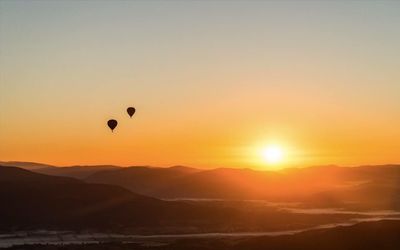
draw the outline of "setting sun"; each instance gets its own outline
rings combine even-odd
[[[265,161],[269,164],[277,164],[282,162],[284,155],[284,153],[282,149],[279,145],[270,145],[262,150],[262,156]]]

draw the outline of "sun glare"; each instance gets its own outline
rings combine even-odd
[[[284,151],[282,149],[279,145],[270,145],[262,150],[262,156],[263,158],[267,163],[272,165],[281,163],[283,159],[284,155]]]

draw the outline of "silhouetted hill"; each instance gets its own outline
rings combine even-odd
[[[121,224],[130,225],[151,224],[155,219],[159,209],[163,209],[169,204],[165,202],[135,194],[120,187],[101,184],[88,184],[72,178],[50,176],[34,173],[22,169],[10,167],[0,167],[0,200],[5,201],[0,208],[1,220],[0,229],[38,228],[42,227],[69,228],[116,226]]]
[[[262,250],[266,249],[281,250],[374,250],[395,250],[400,249],[400,239],[399,235],[400,229],[400,221],[381,221],[377,222],[366,222],[350,226],[344,226],[328,229],[322,229],[309,231],[292,235],[256,237],[237,241],[227,240],[196,240],[192,239],[179,241],[166,247],[152,248],[153,249],[160,249],[181,250],[185,249],[204,250],[210,250],[214,249],[225,250]]]
[[[250,239],[239,243],[232,249],[249,249],[253,250],[264,249],[285,250],[289,249],[306,250],[318,249],[331,250],[355,250],[378,249],[382,250],[387,249],[400,249],[400,239],[399,235],[400,231],[400,221],[380,221],[378,222],[366,222],[351,226],[343,226],[331,229],[317,230],[310,231],[289,236],[265,237]]]

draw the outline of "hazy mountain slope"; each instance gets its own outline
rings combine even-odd
[[[132,191],[157,197],[163,197],[163,195],[159,195],[165,187],[183,177],[201,171],[197,169],[179,166],[166,168],[137,167],[131,167],[119,169],[117,170],[97,172],[85,179],[85,181],[93,183],[102,183],[122,186]]]
[[[121,187],[102,184],[91,184],[72,178],[44,175],[13,167],[0,167],[0,200],[3,201],[0,207],[0,231],[38,229],[92,229],[96,231],[126,231],[138,233],[182,233],[212,231],[227,232],[234,230],[247,231],[297,229],[321,224],[346,221],[354,216],[348,215],[302,215],[285,212],[263,206],[259,207],[249,207],[244,204],[231,207],[220,205],[205,205],[163,201],[133,193]]]
[[[265,188],[268,183],[274,183],[279,180],[280,174],[276,172],[264,172],[247,169],[224,169],[202,170],[187,168],[160,168],[138,167],[132,167],[116,170],[118,171],[105,171],[94,174],[85,180],[89,182],[113,184],[122,186],[139,193],[164,198],[177,198],[181,197],[190,198],[254,198],[264,196],[269,190]]]
[[[36,170],[44,168],[55,168],[55,166],[50,165],[46,164],[31,162],[12,161],[0,161],[0,165],[9,166],[13,166],[29,170]]]
[[[306,199],[309,207],[346,207],[354,210],[361,209],[366,210],[370,209],[381,210],[400,210],[400,183],[395,184],[386,182],[387,181],[379,182],[374,181],[348,187],[338,188],[312,195]]]
[[[281,175],[279,173],[271,172],[263,172],[246,169],[231,169],[223,168],[219,169],[207,170],[187,175],[182,178],[177,179],[173,182],[168,183],[158,190],[157,196],[162,197],[175,198],[179,197],[202,198],[215,198],[238,199],[255,199],[264,197],[274,191],[267,187],[276,182]]]
[[[61,176],[67,176],[82,179],[88,182],[117,185],[128,189],[134,192],[160,198],[205,198],[228,199],[263,199],[271,201],[296,202],[305,202],[304,206],[319,207],[349,207],[366,209],[370,208],[379,209],[400,209],[400,165],[368,166],[352,167],[324,166],[286,169],[277,172],[265,171],[259,171],[248,169],[221,169],[203,170],[179,166],[168,168],[136,167],[120,168],[116,166],[98,166],[42,167],[47,165],[34,163],[24,163],[20,162],[16,165],[34,167],[33,171],[50,175]]]
[[[273,201],[286,201],[307,202],[311,205],[322,206],[341,206],[346,203],[353,202],[361,202],[368,206],[372,204],[382,208],[396,208],[400,198],[397,194],[400,188],[400,165],[385,165],[383,166],[339,167],[333,166],[290,169],[277,172],[261,171],[246,169],[220,169],[184,171],[168,168],[164,169],[158,168],[135,167],[113,171],[105,171],[96,173],[86,179],[88,182],[113,184],[125,187],[132,191],[161,198],[209,198],[232,199],[265,199]]]
[[[50,175],[59,176],[72,177],[80,179],[84,179],[93,174],[102,171],[119,169],[121,167],[110,165],[94,165],[92,166],[77,166],[63,167],[59,167],[53,168],[55,167],[38,169],[32,170],[35,172]]]

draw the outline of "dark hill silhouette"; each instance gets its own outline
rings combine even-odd
[[[187,249],[206,250],[218,249],[221,250],[262,250],[266,249],[281,250],[376,250],[395,250],[400,249],[400,239],[399,235],[400,229],[400,221],[380,221],[376,222],[365,222],[350,226],[342,226],[330,229],[325,229],[315,230],[294,234],[295,235],[256,237],[237,241],[221,240],[196,240],[192,239],[179,241],[170,245],[164,249],[179,250]],[[161,247],[152,249],[163,249]]]
[[[315,230],[297,234],[290,236],[268,237],[263,237],[246,240],[236,245],[233,249],[249,249],[253,250],[264,249],[285,250],[289,249],[304,250],[320,249],[329,250],[363,250],[372,249],[389,250],[399,249],[400,245],[400,239],[399,235],[400,229],[400,221],[380,221],[378,222],[366,222],[351,226],[332,228],[334,229]]]
[[[30,172],[22,169],[2,166],[0,170],[0,200],[6,202],[0,207],[1,221],[0,225],[1,229],[20,228],[47,228],[51,227],[68,228],[116,226],[122,223],[129,225],[153,223],[159,209],[168,209],[168,204],[162,201],[136,194],[120,187],[101,184],[88,184],[72,178],[49,176]],[[145,220],[143,216],[143,210],[150,216]]]

